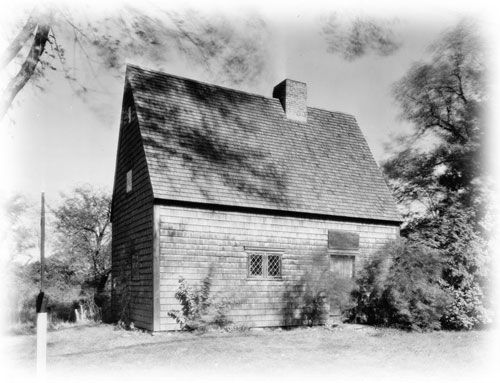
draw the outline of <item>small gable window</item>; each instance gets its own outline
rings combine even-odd
[[[259,249],[250,249],[246,248],[247,256],[247,269],[249,278],[274,279],[281,279],[282,275],[282,251]]]
[[[132,107],[130,106],[128,106],[126,110],[123,114],[123,120],[126,125],[132,121]]]
[[[132,191],[132,170],[129,170],[126,174],[126,191],[127,193]]]

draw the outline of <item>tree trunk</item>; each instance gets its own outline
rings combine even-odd
[[[10,44],[2,55],[0,59],[0,68],[4,68],[6,66],[12,61],[22,48],[26,42],[30,37],[34,31],[37,25],[37,23],[31,15],[28,20],[19,33]]]
[[[37,29],[32,46],[28,55],[20,70],[17,74],[8,84],[4,92],[4,98],[0,106],[0,120],[2,119],[11,105],[14,99],[21,89],[22,89],[32,76],[34,72],[42,54],[43,54],[50,30],[50,24],[38,24]]]

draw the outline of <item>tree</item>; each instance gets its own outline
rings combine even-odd
[[[61,71],[77,95],[90,102],[93,98],[88,95],[107,93],[107,87],[101,83],[103,71],[118,76],[123,76],[126,61],[133,59],[145,61],[162,69],[173,57],[180,56],[188,63],[200,67],[212,80],[235,85],[245,81],[252,81],[266,74],[266,49],[265,42],[268,37],[268,30],[260,17],[253,15],[244,18],[232,17],[221,15],[210,17],[190,9],[179,11],[159,7],[149,4],[148,9],[141,9],[131,6],[125,6],[99,16],[92,15],[88,9],[74,6],[39,6],[32,10],[26,21],[0,58],[0,67],[2,71],[10,63],[21,59],[20,68],[6,86],[0,106],[0,119],[2,119],[17,95],[27,84],[40,82],[48,70]],[[29,52],[23,60],[21,56],[26,46],[30,46]]]
[[[1,232],[2,254],[3,252],[2,266],[7,267],[14,262],[26,263],[33,259],[34,252],[38,251],[38,243],[40,219],[40,211],[35,208],[35,204],[31,201],[26,196],[19,193],[15,193],[2,199],[2,215],[5,219],[5,226]]]
[[[86,272],[87,281],[97,294],[103,293],[110,271],[110,250],[111,228],[110,220],[111,198],[109,193],[86,186],[76,187],[70,195],[64,195],[63,204],[52,211],[55,217],[55,227],[60,236],[62,252],[59,257],[68,258],[72,264]]]
[[[111,236],[110,213],[110,193],[88,186],[79,186],[67,195],[63,195],[62,203],[55,207],[48,206],[47,223],[48,238],[47,255],[45,262],[45,272],[44,289],[49,298],[49,308],[52,319],[71,320],[74,316],[73,308],[83,305],[87,315],[99,318],[107,313],[103,309],[109,299],[105,288],[110,272],[110,242]],[[40,263],[38,253],[38,248],[40,217],[40,206],[21,194],[13,194],[3,201],[2,206],[7,225],[2,241],[2,251],[8,256],[1,260],[5,277],[8,307],[7,312],[12,322],[34,322],[35,299],[40,287]],[[96,305],[101,309],[96,311]]]
[[[408,204],[418,201],[424,208],[423,215],[438,216],[443,213],[452,205],[459,204],[465,208],[472,208],[477,222],[481,219],[482,203],[479,187],[484,167],[481,152],[485,129],[482,113],[486,96],[484,84],[484,57],[481,41],[470,23],[463,22],[446,34],[431,48],[432,56],[431,62],[415,63],[406,76],[394,85],[394,95],[402,110],[401,116],[414,124],[415,134],[403,139],[404,148],[383,165],[385,172],[395,187],[400,202]],[[425,142],[429,137],[433,139],[434,143]]]
[[[0,105],[0,119],[4,116],[7,110],[16,96],[34,74],[37,65],[41,59],[48,41],[52,23],[50,15],[41,13],[37,10],[34,10],[21,30],[4,52],[0,59],[0,64],[2,68],[9,64],[19,53],[27,41],[32,37],[31,47],[28,54],[19,71],[8,83],[4,91],[4,97]]]
[[[405,77],[394,85],[394,95],[402,110],[401,116],[413,123],[415,130],[412,135],[401,138],[402,148],[383,164],[384,171],[401,205],[406,206],[406,222],[401,233],[415,241],[420,241],[438,250],[446,262],[443,274],[448,289],[455,298],[442,319],[444,326],[456,328],[471,328],[488,321],[486,292],[487,288],[487,265],[488,257],[486,251],[487,231],[484,225],[484,217],[489,204],[485,188],[488,178],[485,171],[482,152],[485,135],[485,122],[482,116],[486,101],[483,46],[473,24],[463,21],[432,46],[430,61],[415,63]]]
[[[392,23],[385,20],[363,17],[356,17],[346,22],[341,22],[337,14],[332,13],[325,21],[322,31],[324,37],[327,43],[327,52],[340,55],[344,59],[350,61],[356,60],[369,53],[373,53],[380,56],[388,56],[400,49],[401,43],[391,28]]]
[[[31,84],[43,91],[47,88],[43,81],[50,71],[62,72],[75,94],[91,105],[93,110],[100,114],[103,105],[102,98],[110,93],[106,75],[123,76],[126,61],[133,60],[163,70],[174,60],[180,59],[196,68],[211,82],[232,86],[247,82],[254,82],[266,78],[269,70],[269,47],[270,31],[261,17],[254,12],[242,17],[220,13],[214,15],[187,8],[177,9],[151,4],[146,8],[126,5],[102,12],[97,16],[82,6],[58,4],[57,6],[39,5],[29,12],[5,51],[0,56],[0,70],[5,71],[7,66],[20,67],[4,89],[0,107],[0,120],[2,119],[19,93],[26,85]],[[348,17],[343,21],[334,13],[324,20],[323,33],[328,51],[351,61],[371,52],[384,57],[395,52],[401,44],[391,29],[391,22],[363,17]],[[100,102],[95,102],[98,95]]]

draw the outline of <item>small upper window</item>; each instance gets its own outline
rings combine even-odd
[[[123,114],[123,120],[126,125],[132,121],[132,110],[131,106],[128,106]]]
[[[247,251],[248,257],[247,261],[248,263],[248,277],[257,277],[271,279],[280,279],[282,276],[282,254],[277,252],[263,251],[258,250],[258,251]]]
[[[126,174],[126,191],[127,193],[131,191],[132,191],[132,170],[129,170]]]

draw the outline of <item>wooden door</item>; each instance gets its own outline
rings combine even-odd
[[[350,279],[354,277],[354,257],[352,256],[335,255],[331,255],[330,267],[330,271],[337,277],[343,278]]]
[[[355,257],[347,255],[330,255],[330,270],[335,278],[332,282],[334,284],[333,288],[343,290],[344,286],[341,280],[351,280],[354,276],[354,263]],[[330,298],[330,316],[334,322],[339,322],[341,319],[341,311],[336,298],[332,295]]]

